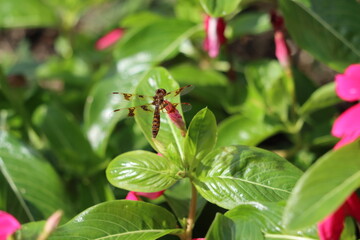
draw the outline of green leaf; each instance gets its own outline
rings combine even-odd
[[[117,68],[120,73],[127,77],[140,72],[143,72],[167,59],[171,58],[178,53],[178,48],[181,43],[200,29],[198,26],[194,26],[192,23],[185,21],[173,19],[166,19],[158,21],[135,30],[126,34],[116,49],[115,54],[115,58],[118,59]]]
[[[175,217],[169,212],[163,208],[155,205],[143,202],[137,201],[118,200],[102,203],[87,209],[66,224],[60,227],[54,234],[50,236],[49,240],[54,240],[59,239],[63,240],[84,239],[116,239],[139,240],[149,240],[156,239],[167,234],[180,232],[182,230],[176,228],[177,225]]]
[[[233,31],[232,37],[237,38],[245,35],[254,34],[259,34],[268,31],[270,31],[272,28],[270,21],[270,18],[268,13],[264,12],[250,12],[248,13],[242,13],[240,14],[229,22],[229,26],[232,27]]]
[[[274,203],[264,202],[265,203],[257,202],[251,202],[242,204],[231,210],[225,213],[225,216],[233,221],[236,229],[236,239],[295,239],[304,240],[317,239],[316,229],[314,227],[302,232],[303,231],[290,232],[285,230],[281,223],[285,202],[278,202]]]
[[[225,87],[228,85],[228,81],[225,75],[217,71],[209,69],[204,70],[199,68],[200,67],[187,63],[183,63],[185,64],[180,64],[173,67],[169,70],[172,76],[181,84],[187,85],[190,84],[196,86],[196,98],[207,102],[205,103],[212,106],[217,106],[221,107],[221,102],[219,102],[219,91],[225,91]]]
[[[183,159],[183,152],[182,143],[184,138],[182,137],[180,129],[176,127],[167,114],[161,112],[161,121],[159,133],[155,139],[152,138],[152,131],[153,113],[144,111],[138,111],[135,116],[135,120],[142,130],[145,136],[148,141],[156,151],[165,155],[166,155],[166,150],[168,145],[172,144],[176,147],[180,154],[179,158]],[[167,92],[175,90],[179,88],[179,85],[177,83],[167,71],[165,68],[158,67],[149,71],[140,82],[135,93],[150,96],[154,96],[157,89],[162,88],[166,90]],[[180,96],[175,96],[177,97],[167,99],[173,103],[180,103]],[[139,101],[134,103],[137,106],[144,104],[144,102]],[[179,108],[179,112],[183,117],[181,108]]]
[[[220,239],[233,240],[240,239],[236,237],[235,226],[234,222],[229,218],[219,213],[217,213],[214,220],[211,225],[207,234],[206,235],[205,239],[210,240],[218,240]],[[249,239],[253,239],[251,238],[246,238]]]
[[[275,134],[284,129],[283,125],[276,121],[264,116],[264,119],[251,118],[252,116],[241,114],[237,114],[239,115],[234,115],[221,122],[219,126],[219,130],[217,146],[226,146],[235,144],[239,144],[251,146],[255,146],[263,141],[269,137]]]
[[[360,22],[360,4],[356,1],[338,1],[316,0],[279,0],[281,10],[285,18],[285,22],[288,30],[291,36],[300,47],[309,52],[316,58],[329,66],[335,70],[342,71],[350,64],[355,63],[360,61],[360,26],[353,23]]]
[[[182,170],[166,158],[147,151],[138,150],[125,153],[120,155],[110,162],[106,170],[107,180],[113,185],[119,188],[122,188],[130,191],[145,192],[154,192],[166,189],[172,185],[181,178]]]
[[[84,116],[84,127],[86,135],[94,150],[99,155],[104,157],[110,136],[115,126],[118,121],[125,118],[126,114],[121,112],[113,113],[113,110],[119,108],[119,103],[116,97],[111,93],[114,91],[125,91],[130,93],[134,90],[136,85],[139,81],[139,75],[135,75],[126,79],[120,75],[116,74],[112,77],[96,83],[90,92],[85,105]]]
[[[25,1],[19,0],[14,0],[8,1],[0,1],[0,27],[5,28],[28,27],[40,27],[51,26],[55,25],[57,20],[54,13],[51,8],[45,4],[40,0],[29,0]]]
[[[286,199],[289,195],[292,189],[302,172],[284,159],[274,153],[254,147],[240,146],[230,146],[217,149],[208,155],[200,163],[197,169],[194,181],[196,188],[205,199],[224,208],[231,209],[242,203],[253,201],[267,201],[272,202]]]
[[[32,222],[24,224],[21,225],[21,229],[16,232],[15,235],[15,239],[18,240],[31,240],[38,239],[39,234],[40,235],[44,228],[46,221],[38,221],[36,222]]]
[[[94,153],[88,141],[80,130],[80,126],[76,123],[74,118],[69,113],[54,105],[50,105],[48,106],[42,106],[38,108],[34,115],[34,121],[38,128],[42,130],[60,161],[61,161],[62,167],[75,174],[82,175],[90,175],[99,170],[100,166],[104,164],[100,160]]]
[[[268,115],[276,117],[280,120],[286,122],[287,120],[288,108],[291,101],[290,93],[286,91],[288,83],[287,81],[291,81],[291,79],[287,78],[283,69],[277,61],[259,61],[246,65],[245,69],[245,73],[246,79],[248,83],[248,88],[250,88],[250,91],[255,91],[257,96],[261,102],[257,104],[263,107]],[[247,97],[247,101],[251,102],[256,100]]]
[[[186,218],[188,217],[189,211],[189,204],[191,200],[191,184],[188,178],[184,178],[165,191],[164,195],[167,202],[177,217],[180,223],[184,227],[187,223]],[[197,194],[196,215],[197,219],[201,213],[207,202],[200,194]]]
[[[342,101],[336,94],[335,89],[335,82],[331,82],[321,87],[314,92],[310,97],[302,106],[300,110],[300,112],[304,115],[306,115],[318,110],[331,106],[338,103]]]
[[[232,13],[236,10],[239,4],[242,0],[225,0],[227,1],[221,0],[200,0],[200,2],[206,13],[212,16],[213,17],[220,17],[231,14]]]
[[[344,202],[347,197],[359,187],[360,183],[360,146],[360,139],[335,151],[331,151],[316,161],[314,165],[306,171],[306,173],[301,177],[293,191],[286,207],[283,219],[285,224],[288,229],[300,229],[316,223],[332,212]]]
[[[214,115],[208,108],[204,108],[195,115],[191,122],[185,139],[184,146],[184,151],[188,159],[188,163],[193,170],[197,165],[200,160],[205,157],[208,153],[212,151],[216,143],[217,135],[217,127],[216,120]]]
[[[44,160],[39,154],[10,135],[6,132],[0,130],[0,142],[2,143],[0,146],[0,170],[6,181],[15,194],[17,199],[28,216],[29,220],[42,219],[49,216],[58,209],[63,209],[65,212],[65,217],[68,217],[70,213],[67,200],[65,197],[64,187],[59,177],[56,172],[49,163]]]

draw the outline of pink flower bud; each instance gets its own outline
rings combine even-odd
[[[275,54],[280,64],[285,68],[289,68],[291,63],[290,55],[290,51],[288,45],[287,45],[284,33],[284,22],[283,18],[274,11],[272,11],[271,14],[271,22],[273,26],[274,32],[275,52]]]
[[[102,37],[96,42],[95,47],[98,50],[102,50],[116,43],[122,37],[124,33],[124,29],[120,28],[118,28],[111,31]]]
[[[205,39],[203,43],[203,47],[205,51],[207,51],[210,57],[214,58],[218,56],[220,49],[221,45],[225,43],[226,41],[226,36],[225,38],[224,33],[226,26],[226,24],[223,18],[214,18],[207,15],[206,14],[204,21],[205,35],[206,33]]]
[[[181,130],[182,137],[186,135],[186,127],[184,122],[182,116],[176,108],[177,105],[173,104],[170,102],[166,100],[164,100],[164,102],[166,105],[166,107],[165,108],[168,115],[171,120],[175,125],[177,127]],[[184,102],[183,104],[185,104]]]

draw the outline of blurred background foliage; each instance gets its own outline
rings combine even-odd
[[[277,1],[234,1],[220,12],[206,8],[208,0],[85,0],[81,1],[63,0],[0,0],[0,87],[0,164],[2,168],[0,186],[0,208],[13,213],[23,222],[45,219],[60,206],[64,206],[65,214],[64,221],[90,206],[108,200],[124,198],[126,192],[110,187],[103,172],[109,161],[119,154],[136,149],[151,149],[138,126],[122,113],[113,113],[113,109],[119,108],[119,103],[111,93],[115,91],[133,92],[144,73],[154,66],[164,66],[181,85],[194,84],[195,90],[183,97],[183,101],[192,103],[193,109],[185,114],[187,123],[201,109],[206,106],[214,112],[219,125],[218,146],[241,144],[260,147],[272,150],[285,157],[304,171],[321,155],[332,147],[337,140],[330,135],[331,124],[338,111],[347,106],[333,105],[341,101],[335,95],[332,81],[335,70],[341,71],[346,65],[346,60],[325,65],[329,56],[313,54],[318,60],[297,47],[293,41],[289,39],[293,62],[293,75],[296,92],[296,103],[292,102],[290,93],[285,90],[289,77],[276,59],[271,22],[269,12],[279,7]],[[201,47],[205,34],[203,28],[204,9],[216,16],[225,15],[227,44],[223,48],[218,58],[211,59]],[[124,35],[115,45],[103,50],[98,50],[94,47],[98,39],[115,28],[124,28]],[[286,10],[297,7],[280,0],[280,6],[291,26],[293,19]],[[290,32],[301,45],[300,32],[291,27]],[[43,197],[37,194],[43,190]]]

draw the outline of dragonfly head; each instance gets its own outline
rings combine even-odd
[[[159,88],[161,89],[157,89],[156,91],[156,95],[159,96],[165,96],[166,94],[167,93],[165,89]]]

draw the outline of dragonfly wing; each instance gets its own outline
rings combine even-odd
[[[166,96],[168,98],[175,97],[179,95],[181,96],[186,94],[191,91],[194,87],[193,85],[188,85],[183,87],[182,87],[178,89],[167,93]]]
[[[121,111],[119,112],[127,112],[127,116],[130,117],[134,117],[139,111],[152,113],[154,112],[153,105],[151,104],[145,104],[143,105],[137,106],[125,108],[120,108],[112,110],[115,112]]]

